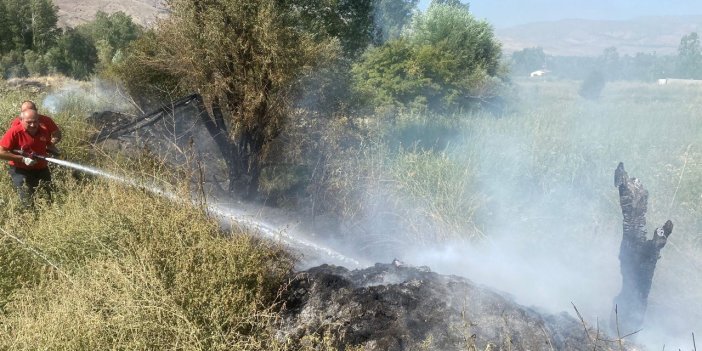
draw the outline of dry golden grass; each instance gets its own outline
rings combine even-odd
[[[148,191],[93,177],[75,179],[67,168],[54,168],[55,193],[52,204],[37,199],[36,211],[21,211],[6,172],[0,172],[0,217],[0,324],[0,349],[16,350],[65,349],[261,350],[275,343],[271,327],[277,318],[278,295],[294,263],[293,257],[277,245],[240,231],[222,232],[218,223],[197,206],[186,202],[173,202]],[[83,118],[91,106],[78,98],[57,114],[57,118],[66,132],[65,147],[70,150],[70,160],[81,163],[89,157],[89,147],[83,141],[88,131]],[[0,103],[0,107],[9,111],[15,108],[15,100],[39,97],[26,90],[9,88]],[[147,169],[141,169],[141,164],[116,164],[110,168],[129,171],[134,175],[159,176],[158,172],[167,169],[149,164]],[[169,190],[177,193],[182,200],[190,197],[187,186],[172,186]],[[112,162],[126,162],[121,158],[113,158]],[[163,174],[162,179],[173,179]]]

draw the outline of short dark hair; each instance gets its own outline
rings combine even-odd
[[[25,104],[29,104],[31,105],[30,109],[37,111],[37,108],[35,103],[31,100],[24,100],[21,104],[21,109]]]

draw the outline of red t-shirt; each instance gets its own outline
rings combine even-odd
[[[56,130],[57,132],[59,128],[55,122],[50,117],[43,115],[39,115],[38,117],[40,126],[44,126],[49,132],[49,134],[53,134]],[[11,127],[13,127],[17,125],[21,125],[20,117],[18,115],[11,123]]]
[[[30,154],[34,153],[43,156],[47,156],[47,146],[50,142],[51,136],[47,128],[41,126],[37,129],[37,133],[33,136],[26,132],[21,124],[19,125],[13,125],[4,135],[0,141],[0,146],[8,150],[21,150],[26,154]],[[27,169],[43,169],[47,167],[47,160],[36,159],[36,163],[30,167],[21,162],[8,161],[10,165],[18,168]]]

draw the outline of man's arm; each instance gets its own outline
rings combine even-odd
[[[6,148],[2,146],[0,146],[0,159],[9,160],[7,161],[23,162],[23,156],[12,153],[11,151]]]

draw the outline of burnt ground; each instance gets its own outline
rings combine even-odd
[[[306,338],[331,336],[336,349],[360,346],[364,350],[400,351],[405,350],[600,350],[621,349],[619,344],[595,328],[588,327],[565,312],[556,315],[544,314],[515,303],[509,298],[486,287],[479,286],[465,278],[434,273],[427,267],[409,267],[395,260],[392,264],[376,264],[372,267],[352,271],[340,266],[323,265],[298,273],[294,276],[285,296],[284,316],[279,331],[279,337],[303,344]],[[640,349],[631,345],[623,345],[622,349],[631,350]]]

